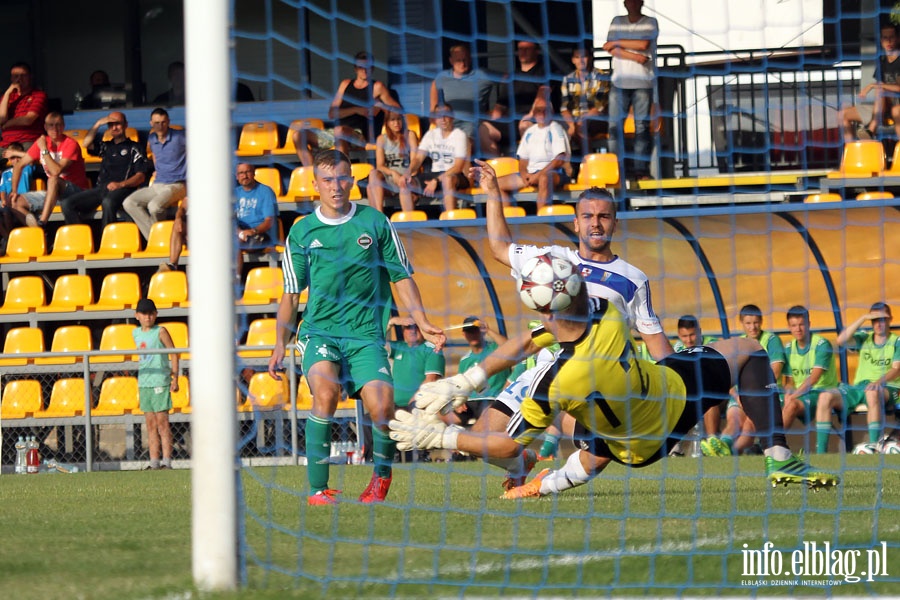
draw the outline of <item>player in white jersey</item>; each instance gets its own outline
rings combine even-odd
[[[653,358],[659,360],[672,353],[672,348],[652,308],[648,278],[643,272],[614,254],[610,246],[617,224],[615,199],[605,189],[592,188],[579,195],[573,229],[578,236],[578,249],[558,245],[540,247],[513,243],[512,236],[504,216],[497,177],[492,167],[483,161],[476,161],[477,167],[473,168],[470,177],[487,192],[486,217],[490,248],[495,259],[511,268],[513,276],[530,257],[549,252],[564,257],[578,267],[586,282],[589,296],[609,299],[627,319],[629,327],[637,329]],[[538,358],[538,365],[525,372],[501,393],[473,426],[472,432],[505,432],[510,417],[517,412],[526,391],[537,371],[553,357],[543,352]],[[510,471],[504,487],[520,485],[536,460],[534,452],[529,449],[512,458],[489,457],[487,443],[482,454],[490,463]],[[451,378],[423,386],[418,394],[444,393],[433,386],[454,385],[453,381],[478,389],[483,385],[477,374],[467,371]],[[520,360],[530,345],[531,331],[519,335],[518,356],[509,358]]]

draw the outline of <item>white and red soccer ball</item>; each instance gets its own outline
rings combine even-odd
[[[556,312],[564,310],[569,307],[581,288],[583,281],[575,266],[566,259],[547,253],[533,257],[525,262],[517,277],[517,288],[520,298],[528,308],[541,312]]]

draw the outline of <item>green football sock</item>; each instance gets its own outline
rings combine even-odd
[[[868,424],[869,442],[872,443],[876,443],[881,439],[882,423],[879,421],[873,421]]]
[[[829,435],[833,424],[829,421],[825,422],[818,422],[817,420],[816,425],[817,438],[816,443],[816,450],[818,454],[825,453],[827,449]]]
[[[732,436],[723,434],[720,438],[721,441],[726,444],[729,448],[733,450],[734,445],[734,441],[732,437]]]
[[[391,467],[396,449],[396,444],[387,434],[383,432],[377,427],[373,427],[373,459],[375,463],[375,473],[381,478],[390,478],[392,471]]]
[[[552,434],[545,434],[543,443],[539,452],[540,455],[546,457],[556,454],[559,443],[559,437]]]
[[[324,490],[328,488],[331,427],[331,420],[310,415],[307,420],[305,431],[307,466],[307,473],[311,494]]]

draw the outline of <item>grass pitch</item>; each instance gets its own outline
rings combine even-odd
[[[761,458],[671,459],[645,469],[631,470],[613,466],[591,484],[555,498],[514,501],[500,500],[500,473],[479,463],[397,465],[388,504],[368,507],[354,502],[371,475],[370,467],[332,467],[332,486],[343,489],[349,501],[336,507],[307,507],[303,467],[256,467],[242,472],[247,587],[236,593],[203,595],[209,598],[512,596],[560,597],[710,595],[842,595],[850,597],[895,593],[900,579],[900,460],[892,456],[813,456],[815,465],[841,473],[844,482],[837,490],[812,493],[797,487],[772,489],[765,483]],[[192,585],[190,557],[190,473],[186,470],[2,477],[0,523],[5,543],[0,546],[0,596],[7,598],[199,598]],[[886,540],[886,574],[852,584],[840,576],[800,577],[746,576],[742,550],[761,550],[767,541],[783,552],[784,566],[790,568],[791,552],[807,542],[828,543],[846,559],[857,548],[862,553],[853,573],[866,570],[866,553]]]

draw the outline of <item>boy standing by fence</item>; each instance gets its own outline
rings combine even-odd
[[[140,401],[140,410],[144,411],[149,441],[150,464],[147,470],[170,469],[173,446],[173,438],[168,418],[168,412],[172,407],[171,392],[178,392],[179,358],[177,352],[170,355],[153,353],[139,355],[138,382]],[[154,301],[149,299],[141,299],[136,308],[136,318],[140,325],[131,332],[138,350],[169,348],[174,348],[174,344],[170,335],[166,329],[156,324],[158,313]],[[162,456],[160,461],[160,449]]]

